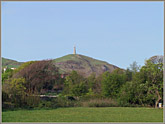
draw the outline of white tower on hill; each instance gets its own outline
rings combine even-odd
[[[76,47],[74,45],[74,54],[76,54]]]

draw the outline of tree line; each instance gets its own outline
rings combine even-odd
[[[135,61],[130,67],[125,70],[119,69],[114,70],[112,73],[106,72],[96,77],[95,72],[86,78],[81,75],[77,72],[73,71],[66,77],[62,78],[58,68],[52,62],[52,60],[44,60],[42,61],[33,61],[27,62],[23,64],[15,70],[8,69],[2,73],[2,101],[3,109],[24,108],[50,107],[51,108],[77,106],[101,107],[108,106],[134,106],[153,107],[157,108],[159,102],[163,102],[163,62],[147,60],[144,66],[139,67]],[[39,97],[44,94],[51,94],[57,96],[56,98],[46,100]]]

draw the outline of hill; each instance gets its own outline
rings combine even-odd
[[[101,74],[106,71],[112,72],[113,70],[118,68],[118,67],[103,61],[98,60],[94,59],[93,58],[78,54],[71,54],[64,56],[53,60],[53,62],[58,68],[59,66],[60,72],[65,74],[69,73],[73,70],[77,71],[78,72],[84,76],[86,77],[93,73],[97,74],[95,75],[97,76]]]
[[[57,66],[62,74],[67,74],[74,70],[87,77],[88,76],[93,73],[97,74],[95,75],[97,76],[101,74],[106,71],[109,71],[110,73],[115,69],[120,68],[116,66],[108,63],[107,62],[94,59],[93,58],[78,54],[71,54],[55,59],[53,59],[53,63]],[[7,66],[9,68],[16,68],[20,66],[24,62],[20,62],[13,60],[5,58],[2,57],[2,66],[3,68]],[[152,56],[150,59],[151,61],[155,63],[158,62],[163,62],[163,56],[159,55],[155,56]]]
[[[6,67],[11,68],[16,68],[20,66],[23,62],[19,62],[14,60],[8,59],[2,57],[2,68]]]

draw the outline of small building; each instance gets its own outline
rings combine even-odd
[[[17,68],[12,68],[10,69],[15,70]]]
[[[3,70],[5,73],[8,68],[9,70],[9,68],[7,66],[3,68]],[[17,68],[10,68],[10,69],[15,70]]]
[[[3,69],[4,73],[7,69],[7,67],[4,67]]]

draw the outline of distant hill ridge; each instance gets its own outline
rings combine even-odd
[[[88,76],[93,73],[97,74],[95,75],[97,76],[101,74],[106,71],[109,71],[110,73],[115,69],[120,68],[116,66],[108,63],[104,61],[94,59],[90,57],[78,54],[70,54],[56,59],[53,59],[53,64],[55,64],[59,69],[61,73],[66,74],[67,74],[74,70],[78,72],[84,76]],[[15,68],[19,67],[20,65],[24,63],[25,62],[20,62],[13,60],[5,58],[2,57],[2,67]],[[150,59],[153,61],[158,61],[163,62],[163,56],[152,56]]]
[[[67,74],[74,70],[86,77],[93,73],[97,74],[95,75],[97,76],[101,74],[106,71],[112,72],[114,69],[118,68],[117,66],[107,63],[107,62],[94,59],[93,58],[78,54],[71,54],[55,59],[52,60],[53,64],[57,66],[62,74]],[[16,68],[20,66],[23,62],[19,62],[17,61],[4,58],[2,58],[2,67]]]
[[[20,62],[13,60],[5,58],[2,57],[2,68],[6,67],[11,68],[17,68],[22,64],[24,63],[22,62]]]
[[[73,70],[77,71],[78,72],[84,76],[86,76],[86,77],[93,73],[97,74],[95,75],[97,76],[101,74],[106,71],[112,72],[115,69],[120,68],[116,66],[108,63],[107,62],[94,59],[93,58],[78,54],[70,54],[65,56],[64,56],[53,60],[53,63],[58,67],[59,67],[61,73],[68,73],[72,71]]]

